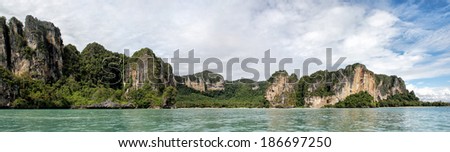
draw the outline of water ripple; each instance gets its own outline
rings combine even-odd
[[[169,132],[180,131],[196,132],[197,131],[219,131],[223,132],[234,131],[241,131],[245,132],[258,131],[286,131],[290,132],[299,131],[329,131],[333,132],[374,131],[393,131],[397,132],[428,131],[450,131],[450,108],[387,108],[365,109],[186,109],[164,110],[145,109],[135,110],[0,110],[0,131],[25,132],[29,131],[56,132],[88,132],[97,131],[106,132],[129,131],[165,131]]]

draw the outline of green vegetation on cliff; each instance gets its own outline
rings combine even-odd
[[[64,49],[64,53],[62,57],[64,61],[63,76],[57,81],[53,83],[49,83],[39,79],[34,79],[29,75],[25,75],[18,77],[14,77],[10,71],[0,66],[0,74],[4,88],[8,88],[8,95],[1,95],[9,100],[9,107],[12,108],[138,108],[161,107],[167,107],[175,104],[176,88],[169,88],[155,89],[156,84],[146,83],[141,89],[130,89],[130,85],[123,85],[123,66],[128,58],[121,54],[114,53],[106,49],[98,43],[92,43],[87,45],[81,54],[73,45],[67,45]],[[14,97],[10,96],[14,93]]]
[[[308,107],[312,102],[319,101],[318,107],[337,103],[334,107],[385,107],[408,106],[443,106],[449,104],[440,102],[432,103],[420,102],[413,92],[409,92],[406,88],[403,80],[396,76],[390,76],[375,74],[361,64],[354,64],[335,71],[319,71],[307,76],[299,78],[294,74],[289,75],[286,71],[277,71],[266,81],[257,82],[247,79],[243,79],[235,81],[225,81],[221,75],[208,71],[186,76],[174,76],[171,65],[160,59],[149,47],[138,50],[130,57],[107,50],[104,46],[94,42],[87,45],[81,53],[72,45],[63,46],[60,30],[50,22],[42,21],[27,15],[25,27],[20,21],[13,17],[6,26],[6,18],[0,16],[0,108],[159,108],[224,107],[236,108],[241,107],[273,107],[277,108]]]
[[[63,64],[63,70],[62,72],[64,77],[68,77],[72,76],[75,77],[76,80],[80,80],[81,76],[80,69],[80,64],[81,66],[80,60],[81,56],[80,53],[74,45],[69,44],[64,47],[64,52],[62,56]]]
[[[148,84],[154,89],[158,91],[156,92],[162,93],[166,87],[170,86],[174,86],[174,80],[171,65],[165,62],[160,58],[155,55],[151,49],[147,48],[143,48],[135,52],[130,58],[126,59],[126,65],[124,71],[125,76],[124,80],[126,84],[131,84],[134,90],[135,89],[139,88],[143,85]]]
[[[173,107],[176,103],[176,99],[178,92],[176,88],[171,86],[167,87],[166,87],[162,96],[163,100],[163,108],[169,108]]]
[[[269,107],[268,102],[264,98],[264,93],[267,86],[267,82],[255,82],[251,80],[246,79],[244,80],[230,81],[226,81],[224,90],[216,91],[211,91],[201,92],[185,86],[179,83],[177,87],[179,92],[176,99],[177,103],[177,108],[209,107],[222,108],[243,108],[241,107],[256,108]],[[250,81],[252,83],[244,83]]]
[[[80,61],[81,66],[80,67],[81,82],[85,83],[92,86],[97,85],[105,85],[106,87],[110,87],[115,89],[119,89],[123,86],[122,81],[123,70],[124,60],[124,54],[114,53],[105,49],[103,46],[97,43],[89,43],[84,49],[81,54]]]
[[[0,66],[0,82],[9,86],[11,86],[15,84],[16,82],[14,77],[11,72],[3,67]]]
[[[370,94],[366,92],[362,92],[355,94],[353,94],[345,98],[345,100],[341,101],[334,105],[330,105],[325,107],[346,108],[364,108],[387,107],[400,107],[423,106],[450,106],[450,103],[442,102],[422,102],[418,100],[420,99],[416,97],[413,91],[412,91],[408,93],[397,94],[392,96],[389,96],[386,100],[378,101],[380,102],[375,102]]]
[[[162,104],[162,98],[157,94],[159,94],[157,91],[153,90],[150,84],[146,83],[142,88],[138,89],[134,89],[130,90],[128,94],[126,95],[125,99],[130,102],[133,103],[136,108],[141,108],[156,107],[160,107]]]

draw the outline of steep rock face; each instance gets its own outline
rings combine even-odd
[[[12,17],[7,25],[5,17],[0,17],[0,66],[1,70],[0,91],[0,107],[10,106],[9,103],[13,101],[18,93],[18,88],[13,75],[20,76],[29,76],[35,79],[45,80],[47,82],[54,82],[58,80],[61,75],[62,63],[61,55],[63,46],[59,29],[49,22],[41,21],[31,16],[26,16],[26,27],[17,18]]]
[[[225,82],[223,76],[220,75],[207,70],[205,70],[205,71],[191,75],[183,76],[181,77],[176,81],[183,84],[188,87],[201,92],[212,91],[217,91],[224,90],[225,88]]]
[[[10,63],[10,54],[9,39],[8,30],[9,30],[6,23],[6,18],[4,17],[0,17],[0,66],[7,68],[9,68]]]
[[[285,71],[279,71],[275,73],[274,73],[270,79],[268,81],[270,84],[266,90],[265,97],[266,100],[270,103],[269,107],[280,108],[291,108],[296,106],[295,87],[295,82],[297,81],[297,77],[294,75],[289,76],[287,72]]]
[[[175,86],[175,81],[171,65],[165,62],[160,58],[155,55],[151,49],[147,48],[143,48],[133,54],[129,61],[125,74],[125,79],[127,83],[131,84],[131,89],[138,89],[143,87],[147,82],[155,89],[161,92],[163,91],[165,87],[170,86]]]
[[[0,65],[12,71],[15,75],[22,76],[30,76],[35,79],[39,79],[52,82],[56,81],[61,76],[63,64],[62,63],[63,44],[59,29],[49,22],[41,21],[31,16],[26,16],[25,29],[21,22],[14,17],[10,19],[8,27],[3,16],[0,20]]]
[[[9,69],[14,72],[12,73],[19,75],[20,75],[24,74],[20,72],[18,67],[23,67],[23,69],[27,69],[24,66],[30,65],[28,60],[22,60],[22,58],[31,58],[31,49],[26,47],[26,42],[24,38],[23,25],[21,21],[14,17],[12,17],[9,22],[9,31],[8,36],[9,34],[10,58],[10,64]]]
[[[345,69],[332,72],[324,71],[320,71],[308,76],[303,77],[299,82],[299,89],[302,93],[299,95],[300,99],[308,107],[318,108],[327,105],[332,105],[340,101],[343,101],[347,96],[364,91],[367,91],[370,95],[374,97],[374,101],[378,101],[386,99],[389,96],[400,93],[406,93],[408,92],[402,79],[395,76],[378,75],[369,70],[362,64],[348,65]]]
[[[59,28],[55,27],[51,22],[41,21],[29,15],[26,18],[25,24],[25,28],[24,32],[27,45],[33,51],[31,57],[30,64],[29,68],[21,66],[17,67],[16,71],[26,71],[30,72],[32,77],[39,79],[43,79],[47,81],[56,81],[62,74],[62,68],[63,64],[62,59],[63,46],[63,42],[61,38],[61,34]]]

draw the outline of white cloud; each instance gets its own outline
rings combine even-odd
[[[423,101],[439,101],[450,102],[450,87],[423,87],[419,88],[411,84],[408,84],[407,87],[410,90],[414,90],[415,93],[417,97],[418,97]]]
[[[411,36],[420,36],[415,39],[418,39],[417,43],[412,44],[402,48],[408,50],[409,53],[415,54],[428,53],[432,53],[447,52],[448,49],[450,49],[450,41],[446,35],[450,35],[450,25],[448,25],[434,31],[430,31],[419,29],[412,29],[415,30],[422,30],[420,31],[415,31],[418,33],[412,33]]]
[[[429,78],[448,75],[450,71],[450,59],[449,46],[450,25],[434,30],[421,26],[427,22],[419,23],[404,21],[401,16],[408,18],[421,14],[416,5],[403,5],[398,8],[376,7],[371,4],[351,4],[337,0],[322,2],[313,0],[299,1],[263,1],[256,0],[242,1],[238,0],[226,1],[192,1],[174,0],[170,1],[162,0],[147,1],[143,0],[124,1],[116,0],[111,1],[101,0],[96,1],[86,0],[47,0],[43,1],[7,0],[0,0],[0,14],[8,17],[15,16],[23,21],[26,15],[30,14],[43,20],[51,21],[61,29],[65,44],[72,43],[82,50],[86,44],[95,41],[100,43],[112,51],[121,51],[126,48],[134,51],[140,48],[147,47],[152,48],[159,56],[171,58],[174,50],[180,49],[182,57],[186,56],[188,50],[195,49],[196,56],[204,59],[210,57],[217,57],[225,61],[233,57],[243,58],[248,57],[262,58],[266,50],[271,49],[273,57],[279,59],[289,57],[294,58],[294,64],[288,65],[286,69],[291,73],[293,68],[302,68],[302,61],[310,57],[315,57],[325,61],[325,48],[333,48],[333,61],[340,57],[347,57],[345,64],[351,64],[357,62],[363,63],[374,72],[400,76],[406,80]],[[238,66],[234,66],[233,79],[251,76],[242,71]],[[324,63],[321,67],[311,66],[310,72],[326,68]],[[263,72],[263,66],[260,61],[258,65],[252,66]],[[427,89],[415,88],[418,94],[421,90],[427,95]],[[433,16],[426,16],[426,21],[434,20]],[[271,72],[275,71],[278,65],[273,65]],[[195,70],[200,71],[202,65],[198,65]],[[418,41],[411,45],[409,41]],[[181,73],[187,72],[183,69]]]

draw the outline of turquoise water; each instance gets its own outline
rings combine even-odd
[[[351,131],[405,131],[409,132],[416,131],[442,131],[446,132],[450,131],[450,108],[447,107],[443,108],[385,108],[363,109],[180,109],[168,110],[146,109],[122,110],[0,110],[0,131],[23,132],[35,131],[40,132],[85,132],[98,131],[102,132],[155,131],[191,131],[195,132],[200,131],[242,131],[246,132],[251,131],[342,131],[346,132]]]

